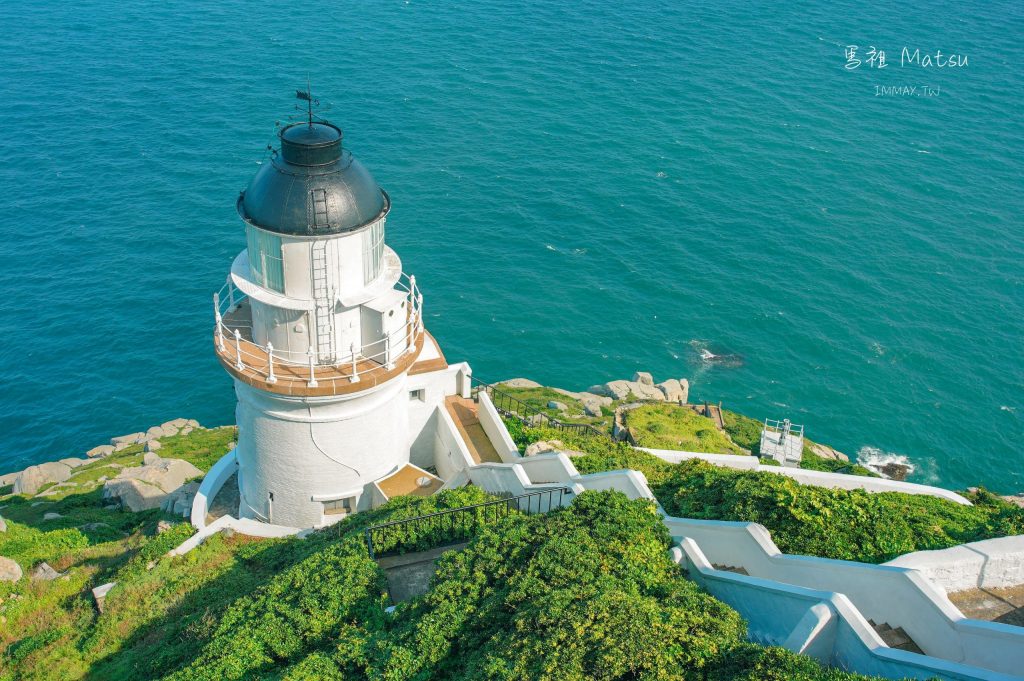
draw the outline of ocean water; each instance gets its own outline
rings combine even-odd
[[[0,4],[0,116],[4,152],[0,172],[0,471],[80,453],[110,437],[184,415],[210,425],[233,422],[234,394],[210,347],[211,298],[245,239],[233,205],[308,76],[351,148],[394,199],[388,239],[425,290],[429,327],[451,359],[468,359],[484,380],[522,375],[575,390],[640,370],[691,380],[692,394],[759,417],[790,418],[845,452],[909,457],[916,480],[958,487],[981,483],[1003,493],[1024,490],[1024,115],[1024,6],[1017,2],[903,3],[884,11],[861,2],[687,3],[632,0],[427,2],[382,0],[298,4],[225,1],[200,5],[102,0],[50,3],[8,0]],[[900,65],[904,48],[967,55],[966,68]],[[742,356],[739,367],[703,363],[700,349]],[[884,70],[864,62],[869,45],[888,53]],[[876,86],[917,88],[917,95],[876,95]],[[848,44],[858,44],[859,69],[846,69]]]

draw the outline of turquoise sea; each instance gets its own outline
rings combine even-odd
[[[388,239],[425,290],[429,326],[451,359],[468,359],[484,380],[520,376],[575,389],[642,370],[692,380],[691,394],[750,414],[804,422],[809,436],[847,451],[908,456],[917,481],[961,487],[980,483],[1002,492],[1024,491],[1024,5],[1018,2],[901,3],[884,10],[862,2],[756,2],[385,0],[314,3],[5,0],[0,6],[0,227],[0,471],[77,454],[118,434],[184,415],[210,425],[233,422],[232,384],[212,355],[212,298],[245,238],[233,205],[308,76],[353,151],[394,199]],[[920,54],[967,55],[965,68],[900,64],[903,47]],[[700,349],[742,355],[742,366],[705,364]],[[885,69],[866,61],[870,46],[887,53]],[[847,69],[846,45],[854,44],[860,67]]]

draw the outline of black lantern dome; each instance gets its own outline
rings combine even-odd
[[[237,206],[240,215],[246,222],[274,233],[303,236],[317,236],[356,231],[376,221],[387,213],[390,207],[389,199],[370,174],[342,145],[342,130],[330,123],[309,121],[286,126],[279,133],[281,148],[256,174],[239,198]]]

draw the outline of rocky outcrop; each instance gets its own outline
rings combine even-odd
[[[811,452],[822,458],[849,462],[849,457],[843,453],[829,446],[817,443],[809,443]]]
[[[0,581],[7,581],[14,582],[20,580],[23,575],[23,571],[18,563],[12,559],[0,556]]]
[[[603,416],[602,406],[610,406],[613,401],[610,397],[589,392],[574,392],[558,388],[550,388],[554,391],[568,397],[578,400],[583,408],[584,412],[587,416],[596,417]]]
[[[101,458],[114,453],[115,449],[113,445],[101,445],[91,449],[86,452],[86,456],[90,458]]]
[[[190,482],[182,486],[173,492],[167,495],[161,503],[161,509],[167,512],[184,517],[190,517],[192,506],[195,495],[198,491],[200,484],[199,482]]]
[[[66,464],[58,462],[48,462],[28,467],[19,473],[14,482],[12,491],[16,494],[36,494],[41,487],[49,483],[63,482],[70,478],[72,469]]]
[[[542,453],[554,451],[559,451],[564,448],[564,444],[558,440],[553,440],[549,441],[539,441],[528,445],[524,453],[524,457],[532,457]]]
[[[514,378],[505,381],[501,381],[499,385],[503,385],[512,388],[537,388],[544,387],[540,384],[527,378]]]
[[[665,381],[657,384],[656,387],[663,393],[665,401],[680,403],[686,403],[688,399],[688,393],[689,385],[686,379],[679,380],[677,379],[669,379]]]
[[[638,371],[634,373],[632,378],[632,382],[638,383],[644,385],[654,387],[654,382],[652,374],[648,372],[642,372]]]
[[[141,466],[122,469],[115,478],[104,483],[103,497],[118,499],[123,507],[133,512],[160,507],[168,495],[180,489],[188,479],[202,476],[202,472],[189,462],[177,459],[162,459],[153,454],[147,454],[148,462]]]
[[[110,582],[92,589],[92,592],[98,611],[102,614],[104,610],[105,599],[111,590],[116,584],[116,582]]]
[[[558,401],[549,401],[547,404],[547,408],[557,410],[561,412],[566,412],[570,409],[566,404]]]

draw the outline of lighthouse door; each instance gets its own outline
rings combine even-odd
[[[326,241],[319,240],[312,243],[311,260],[311,268],[312,288],[314,301],[315,329],[315,335],[318,360],[319,364],[333,364],[336,359],[334,324],[334,303],[328,280]]]

